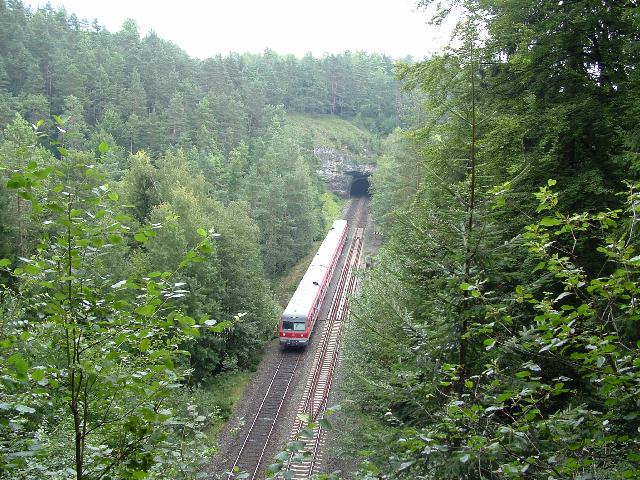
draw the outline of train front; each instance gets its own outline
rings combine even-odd
[[[298,313],[292,313],[285,311],[281,318],[279,328],[279,338],[281,346],[297,346],[304,347],[308,345],[309,337],[307,330],[307,320],[306,316]]]

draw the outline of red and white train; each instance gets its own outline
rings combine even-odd
[[[304,346],[308,345],[312,331],[325,295],[331,281],[332,275],[341,253],[345,242],[347,231],[347,220],[337,220],[333,224],[331,229],[322,243],[281,317],[278,328],[281,346]]]

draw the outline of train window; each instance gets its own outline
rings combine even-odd
[[[306,323],[302,322],[283,321],[282,328],[283,330],[288,331],[305,331],[305,324]]]

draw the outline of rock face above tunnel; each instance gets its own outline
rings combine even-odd
[[[314,155],[320,160],[320,167],[317,172],[327,185],[328,189],[344,198],[349,197],[352,183],[354,178],[359,177],[365,177],[371,175],[375,169],[375,165],[368,163],[355,162],[348,152],[329,147],[314,147]]]

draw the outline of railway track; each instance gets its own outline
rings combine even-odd
[[[347,210],[344,215],[344,218],[351,223],[354,218],[355,218],[354,214],[358,209],[362,200],[361,198],[354,198],[349,204]]]
[[[327,320],[324,325],[324,329],[321,342],[316,352],[312,370],[306,384],[303,396],[298,408],[298,414],[293,427],[290,440],[299,440],[300,434],[307,426],[306,417],[315,423],[322,415],[326,408],[335,369],[339,360],[339,342],[342,329],[347,312],[347,303],[349,296],[355,291],[357,278],[353,273],[359,266],[363,243],[363,228],[356,228],[347,258],[344,264]],[[318,469],[322,460],[322,449],[324,442],[324,431],[320,424],[316,423],[312,437],[305,440],[304,450],[309,453],[301,460],[294,460],[294,455],[290,456],[287,466],[287,470],[293,473],[292,479],[309,479]]]
[[[362,228],[366,226],[367,220],[367,199],[363,198],[355,198],[350,204],[348,209],[344,217],[350,222],[350,231],[353,233],[356,228]]]
[[[351,202],[344,216],[350,224],[352,240],[338,280],[335,292],[314,359],[313,367],[307,381],[301,402],[298,409],[298,413],[311,413],[311,418],[315,419],[321,416],[325,409],[335,368],[338,361],[339,338],[347,307],[347,298],[355,289],[355,277],[352,273],[359,263],[363,240],[363,227],[366,222],[366,199],[358,198]],[[265,457],[270,438],[277,424],[278,419],[285,403],[296,371],[304,356],[302,351],[281,351],[280,360],[272,377],[231,469],[228,475],[229,479],[236,477],[236,472],[244,472],[250,480],[256,479],[263,466],[263,461],[271,464],[271,459]],[[302,465],[290,464],[295,478],[309,478],[316,469],[321,459],[321,449],[324,436],[321,428],[315,428],[314,437],[307,442],[305,446],[312,454]],[[298,418],[294,424],[291,437],[296,437],[307,425]]]
[[[246,471],[249,479],[255,479],[262,462],[269,439],[273,431],[281,411],[295,372],[302,356],[297,352],[290,352],[284,351],[282,354],[278,365],[251,425],[249,430],[233,465],[232,470]],[[233,478],[231,473],[228,478]]]

